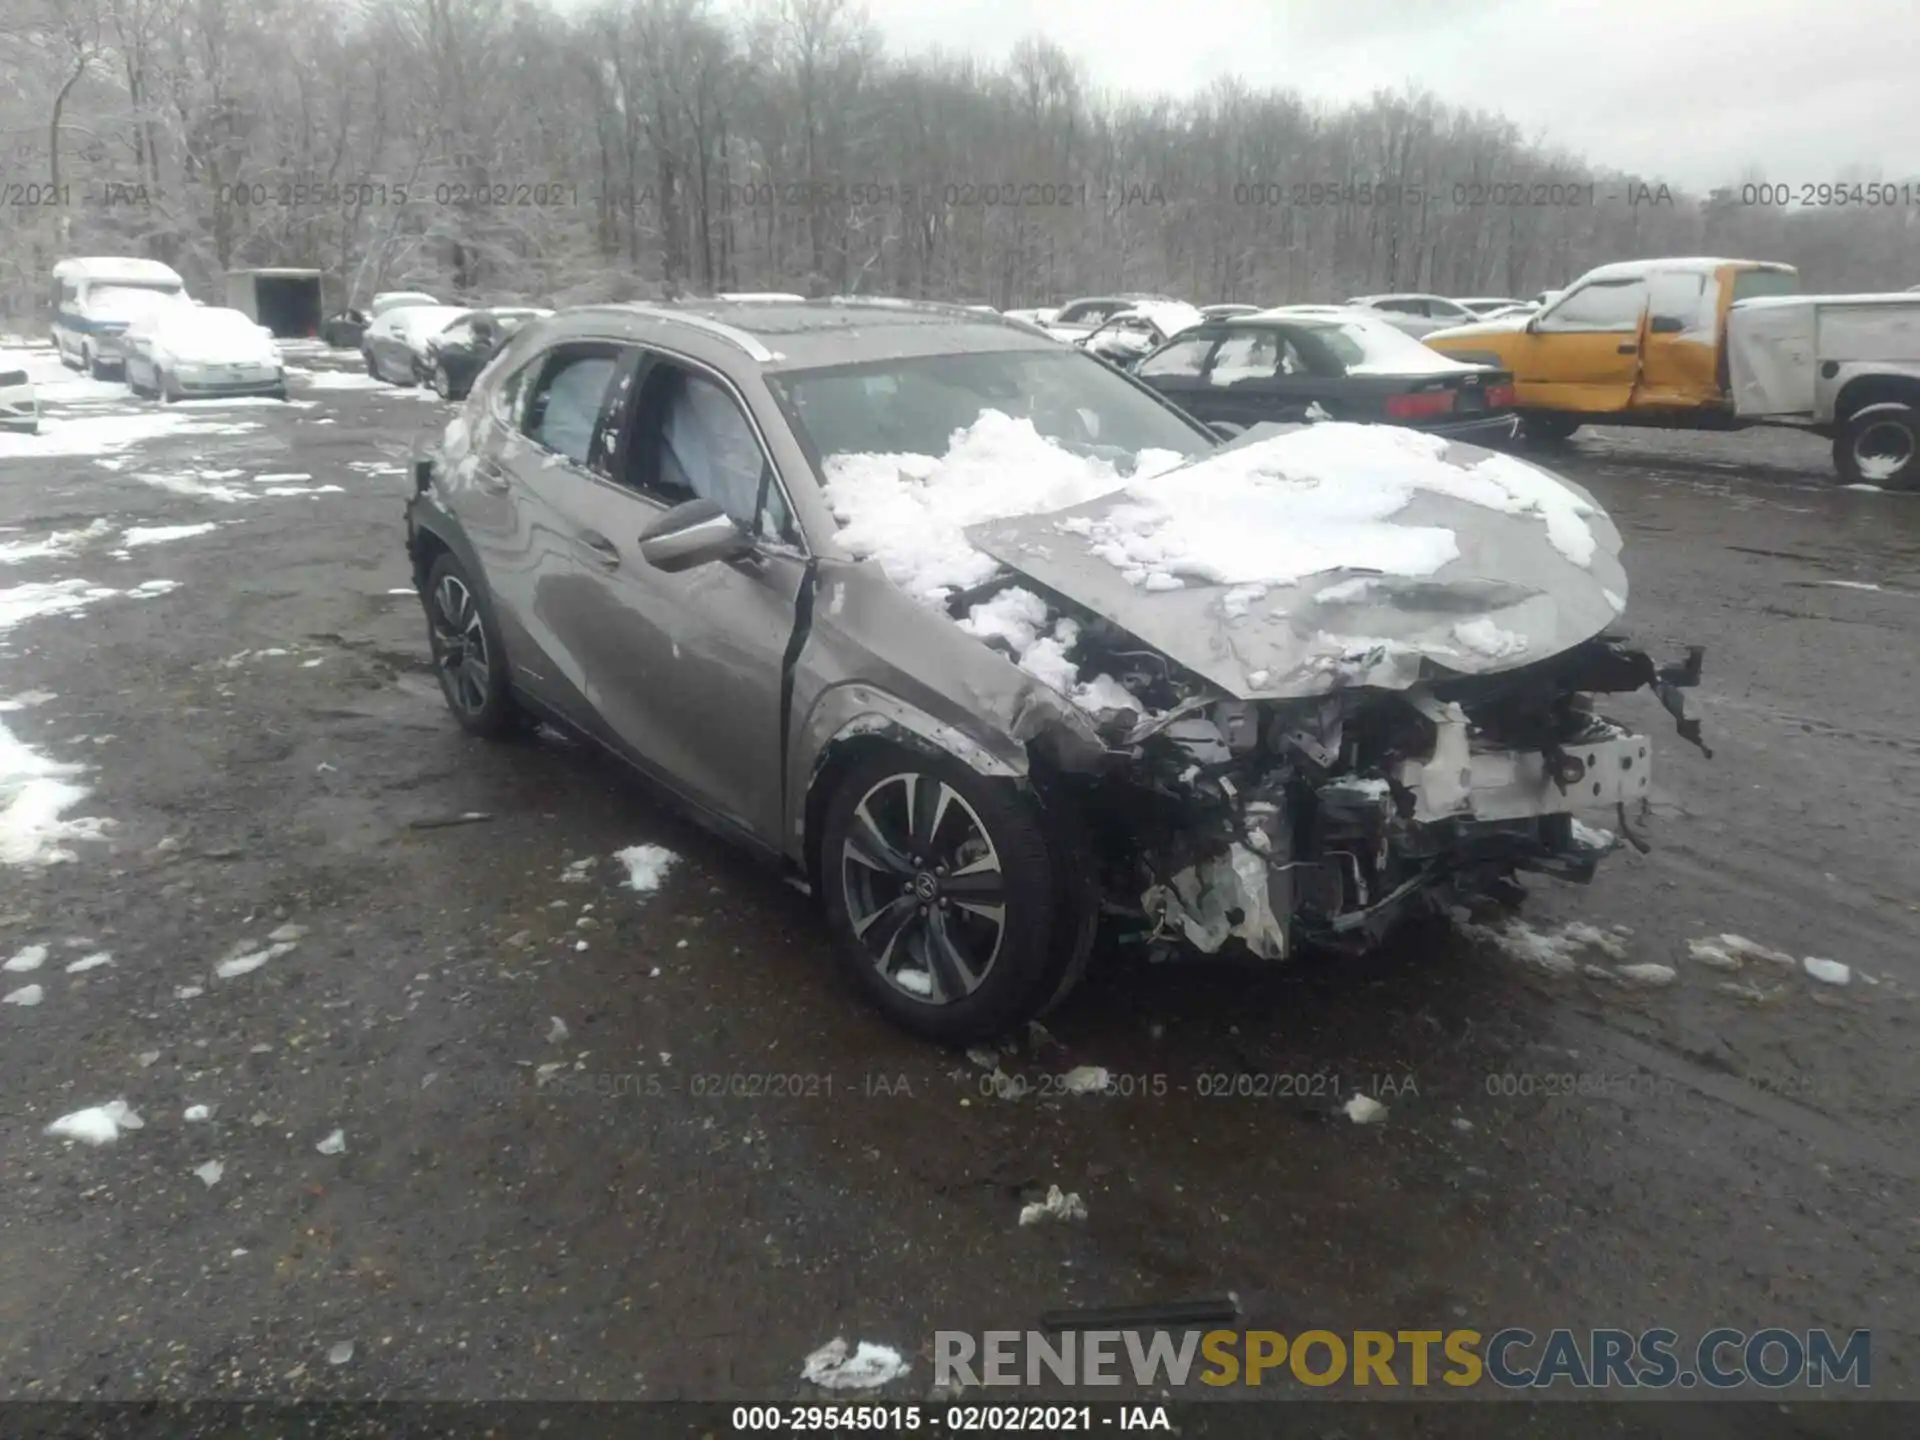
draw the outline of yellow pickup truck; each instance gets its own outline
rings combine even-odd
[[[1524,436],[1536,440],[1564,440],[1584,423],[1731,430],[1764,423],[1806,429],[1832,440],[1834,464],[1844,479],[1904,489],[1920,483],[1920,295],[1801,296],[1797,271],[1785,264],[1713,258],[1666,258],[1610,264],[1588,271],[1537,313],[1443,329],[1421,337],[1428,346],[1458,360],[1489,364],[1511,373]]]

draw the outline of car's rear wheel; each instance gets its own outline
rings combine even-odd
[[[444,362],[435,362],[432,379],[432,387],[436,394],[444,400],[452,399],[452,382]]]
[[[371,348],[363,345],[362,352],[367,374],[371,377],[377,379],[382,378],[380,369]]]
[[[177,380],[170,372],[160,370],[155,378],[160,398],[167,403],[173,403],[183,399],[183,394]]]
[[[433,662],[447,703],[461,727],[476,735],[497,739],[519,731],[523,717],[512,699],[501,636],[488,603],[453,555],[442,554],[432,566],[424,594]]]
[[[821,836],[820,866],[827,916],[849,971],[884,1013],[906,1029],[949,1043],[992,1037],[1039,1013],[1062,994],[1075,947],[1056,944],[1060,931],[1058,910],[1063,897],[1079,893],[1060,883],[1061,857],[1031,791],[1011,780],[982,777],[951,757],[888,747],[849,765],[826,803]]]
[[[1545,414],[1534,414],[1522,416],[1520,428],[1521,438],[1531,443],[1554,444],[1565,443],[1580,429],[1580,422],[1559,415]]]
[[[1833,463],[1847,483],[1875,485],[1890,490],[1920,489],[1920,409],[1903,402],[1878,403],[1847,417],[1833,443]]]

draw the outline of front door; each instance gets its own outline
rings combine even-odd
[[[1640,371],[1642,333],[1649,286],[1643,277],[1591,280],[1569,291],[1533,321],[1530,329],[1517,336],[1514,371],[1517,400],[1521,407],[1580,413],[1620,412],[1630,407]]]
[[[1310,409],[1317,403],[1332,418],[1352,418],[1341,409],[1337,386],[1330,376],[1315,373],[1303,348],[1283,326],[1234,326],[1209,360],[1204,383],[1208,418],[1251,427],[1265,423],[1299,423],[1308,419]]]
[[[784,658],[793,633],[808,564],[779,481],[744,406],[727,382],[710,371],[654,356],[642,362],[603,478],[569,486],[565,503],[576,538],[574,562],[592,599],[570,616],[570,646],[583,660],[594,710],[622,749],[696,804],[770,842],[777,842],[783,819],[781,694]],[[694,498],[711,498],[759,542],[753,554],[672,574],[654,568],[641,556],[640,537],[668,508]]]

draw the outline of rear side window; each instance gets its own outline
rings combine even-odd
[[[1301,373],[1305,367],[1291,342],[1280,332],[1262,329],[1245,331],[1231,335],[1222,341],[1212,363],[1208,379],[1216,386],[1270,380],[1280,375]]]
[[[618,363],[618,352],[612,347],[569,347],[552,354],[533,389],[525,411],[524,434],[546,449],[584,467],[587,463],[608,391]]]
[[[1798,272],[1767,270],[1743,270],[1735,273],[1732,298],[1736,302],[1743,299],[1779,295],[1796,295],[1801,293]]]
[[[1565,296],[1540,318],[1538,329],[1548,331],[1636,331],[1647,302],[1648,288],[1644,279],[1594,281]]]

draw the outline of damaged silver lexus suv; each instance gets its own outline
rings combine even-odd
[[[1594,696],[1651,687],[1697,744],[1678,691],[1698,681],[1699,652],[1666,669],[1610,632],[1627,594],[1616,528],[1588,495],[1525,462],[1401,428],[1332,424],[1263,427],[1229,445],[1112,367],[993,316],[906,302],[719,303],[577,309],[527,325],[493,361],[434,450],[416,460],[407,542],[447,703],[469,731],[500,736],[539,718],[567,725],[640,768],[708,823],[761,851],[819,896],[852,974],[896,1022],[943,1040],[991,1035],[1060,1001],[1084,971],[1103,914],[1166,946],[1283,960],[1303,946],[1366,946],[1415,905],[1508,887],[1522,868],[1585,880],[1611,842],[1574,812],[1626,813],[1649,789],[1650,741],[1599,714]]]

